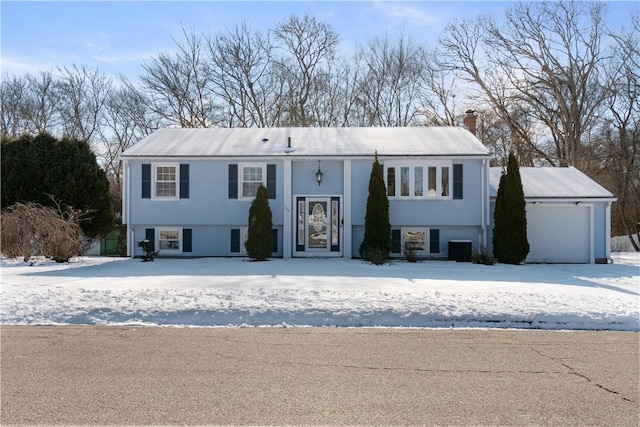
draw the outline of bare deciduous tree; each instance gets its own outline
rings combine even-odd
[[[118,87],[110,91],[103,108],[101,126],[98,133],[99,142],[96,151],[98,156],[111,184],[111,190],[114,197],[114,206],[120,206],[121,196],[121,181],[122,167],[119,157],[127,149],[149,134],[161,127],[162,123],[159,116],[153,114],[149,106],[150,102],[144,94],[123,78]]]
[[[422,72],[420,76],[420,88],[419,92],[420,100],[420,109],[419,114],[424,117],[424,123],[429,126],[454,126],[458,125],[458,119],[456,115],[456,99],[458,92],[455,76],[438,67],[436,58],[437,52],[433,51],[427,53],[423,64]]]
[[[493,25],[490,30],[490,43],[496,48],[489,51],[495,63],[500,64],[502,72],[507,75],[517,98],[525,101],[536,119],[545,124],[551,134],[555,149],[553,156],[559,166],[573,165],[581,167],[585,159],[582,153],[583,137],[592,127],[601,107],[605,92],[599,83],[599,73],[606,58],[600,50],[604,28],[603,23],[603,3],[560,2],[551,3],[519,3],[507,14],[505,23],[500,27]]]
[[[625,34],[611,34],[615,42],[611,58],[605,69],[606,77],[604,81],[608,95],[606,99],[607,112],[600,122],[599,131],[595,135],[597,150],[597,170],[593,171],[599,180],[616,195],[617,200],[612,209],[614,233],[629,236],[629,240],[636,251],[640,251],[640,247],[637,243],[640,239],[640,48],[640,15],[634,17],[632,29]]]
[[[483,16],[475,20],[449,25],[441,42],[442,66],[457,72],[466,81],[474,84],[481,96],[508,125],[512,133],[512,140],[522,165],[532,165],[534,158],[541,158],[553,165],[572,165],[581,166],[584,159],[582,152],[583,137],[593,126],[604,98],[604,92],[599,83],[599,71],[605,58],[600,49],[603,32],[603,5],[599,3],[559,2],[518,3],[508,11],[502,24]],[[545,147],[537,143],[527,131],[532,122],[540,123],[546,130],[551,143]]]
[[[366,71],[359,82],[359,104],[363,106],[368,121],[365,125],[372,126],[406,126],[414,124],[419,111],[420,87],[425,67],[424,61],[426,55],[422,47],[414,44],[411,40],[402,35],[394,42],[389,40],[388,36],[381,38],[377,37],[370,41],[367,47],[362,49],[359,53],[359,59],[364,62]]]
[[[209,127],[223,123],[218,115],[220,107],[211,96],[211,78],[208,72],[206,53],[203,38],[195,34],[189,34],[183,29],[184,40],[180,41],[174,39],[177,49],[176,53],[161,53],[157,55],[148,63],[143,65],[145,72],[141,79],[145,90],[151,101],[151,106],[155,112],[168,122],[184,128]]]
[[[301,18],[293,15],[286,20],[278,24],[273,32],[277,46],[282,54],[274,58],[277,67],[277,71],[285,84],[284,111],[286,115],[285,124],[296,126],[313,126],[313,118],[309,108],[309,104],[313,91],[321,88],[323,82],[328,74],[328,69],[335,56],[335,52],[339,39],[337,33],[327,24],[307,15]]]
[[[468,83],[468,93],[469,101],[481,105],[488,105],[509,129],[510,134],[509,143],[521,166],[532,166],[534,157],[538,156],[550,162],[551,158],[533,142],[526,128],[522,126],[522,121],[513,118],[514,110],[518,110],[508,83],[508,78],[498,71],[499,67],[488,59],[486,50],[490,50],[487,35],[487,28],[493,25],[488,18],[482,16],[474,20],[464,20],[452,23],[448,25],[439,41],[439,48],[436,55],[438,66],[444,70],[454,72],[464,82]]]
[[[10,257],[21,257],[26,263],[33,256],[44,256],[59,262],[66,262],[72,257],[82,255],[86,249],[86,243],[79,224],[85,214],[79,210],[68,208],[63,211],[29,202],[27,203],[17,203],[3,211],[0,218],[2,231],[1,237],[2,253]]]
[[[5,75],[0,83],[0,131],[2,138],[16,138],[28,131],[28,120],[25,111],[27,101],[28,83],[26,79],[21,77]]]
[[[348,126],[352,123],[359,123],[354,116],[353,108],[355,104],[356,94],[358,90],[358,68],[350,66],[348,63],[342,61],[334,65],[329,66],[323,75],[319,76],[309,99],[309,110],[312,120],[313,126],[328,127],[337,127]]]
[[[224,105],[224,109],[228,111],[229,118],[228,127],[264,127],[271,126],[276,122],[280,113],[281,99],[280,86],[271,72],[273,66],[272,57],[273,43],[268,33],[250,30],[244,22],[232,31],[221,33],[212,38],[208,39],[207,45],[211,62],[209,68],[212,81],[212,90]]]
[[[62,128],[62,135],[68,137],[87,141],[92,144],[95,135],[101,124],[101,115],[106,101],[112,88],[112,81],[97,69],[91,71],[85,66],[75,66],[69,67],[63,67],[58,69],[62,75],[60,79],[56,81],[56,100]]]
[[[33,134],[38,134],[46,132],[53,133],[52,129],[58,128],[59,124],[59,120],[58,101],[56,91],[56,85],[51,71],[42,71],[36,76],[28,74],[24,77],[28,80],[29,87],[27,101],[25,107],[25,116],[29,122],[29,132]]]

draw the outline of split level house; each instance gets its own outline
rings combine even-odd
[[[490,168],[491,153],[469,130],[459,127],[397,127],[393,128],[243,128],[159,129],[123,153],[123,222],[128,226],[127,249],[130,256],[142,255],[138,242],[148,239],[161,256],[246,256],[244,245],[247,236],[248,212],[260,184],[267,188],[273,224],[273,257],[360,257],[359,248],[364,236],[365,215],[370,175],[376,153],[381,166],[389,200],[392,248],[391,256],[402,257],[405,246],[410,246],[420,258],[467,259],[471,250],[491,249],[492,206],[500,171]],[[547,257],[536,255],[529,262],[591,262],[609,257],[610,206],[614,196],[575,169],[566,169],[584,181],[575,190],[560,194],[548,175],[531,174],[531,181],[542,180],[544,186],[552,184],[548,192],[532,193],[531,205],[542,224],[528,230],[539,236],[543,253],[549,248],[548,234],[559,233],[549,238],[577,239],[564,246],[587,245],[586,257],[555,258],[556,252]],[[564,220],[575,219],[574,210],[584,216],[584,227],[567,235]],[[540,191],[539,186],[525,184],[525,193],[529,187]]]

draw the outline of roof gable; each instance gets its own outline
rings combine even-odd
[[[399,127],[377,128],[372,127],[346,128],[170,128],[161,129],[151,134],[123,153],[122,157],[220,157],[323,156],[372,156],[376,150],[380,156],[490,156],[489,150],[472,134],[463,128],[455,127]]]
[[[585,198],[614,198],[613,194],[574,167],[520,167],[520,172],[525,198],[566,198],[570,199]],[[497,197],[497,191],[503,170],[501,167],[492,167],[490,170],[490,196],[493,198]]]

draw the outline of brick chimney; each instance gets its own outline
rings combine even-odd
[[[475,112],[475,110],[467,110],[465,115],[463,119],[463,123],[466,129],[470,131],[474,136],[476,135],[477,127],[477,118]]]

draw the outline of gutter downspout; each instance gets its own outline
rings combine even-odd
[[[488,216],[487,208],[488,204],[488,180],[487,176],[488,174],[487,159],[483,159],[482,163],[481,180],[482,195],[481,200],[481,217],[480,246],[488,250],[487,241],[487,227],[486,220]]]
[[[130,199],[131,195],[130,186],[130,165],[128,160],[123,160],[123,187],[122,210],[122,216],[123,224],[126,228],[126,243],[127,251],[126,253],[128,257],[134,257],[133,238],[133,233],[130,227]]]
[[[605,258],[607,259],[607,263],[613,263],[613,259],[611,257],[611,209],[612,201],[607,201],[605,208]]]

